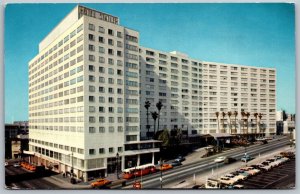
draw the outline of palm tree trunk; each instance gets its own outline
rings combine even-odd
[[[159,127],[160,117],[160,110],[158,113],[158,126],[157,130],[159,131]]]
[[[235,115],[235,117],[235,133],[237,133],[237,127],[236,120],[237,122],[236,117]]]
[[[229,124],[230,134],[232,134],[232,129],[231,122],[231,118],[229,116]]]
[[[147,138],[150,139],[149,136],[149,117],[148,108],[147,110]]]
[[[156,129],[156,120],[154,120],[154,132],[153,137],[155,135]]]

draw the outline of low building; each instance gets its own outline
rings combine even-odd
[[[22,157],[23,150],[28,150],[28,122],[26,121],[17,121],[12,124],[5,124],[5,158],[7,159],[11,159],[18,158]]]

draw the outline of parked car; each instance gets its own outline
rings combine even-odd
[[[249,155],[244,155],[241,159],[242,162],[247,162],[253,159],[255,159]]]
[[[249,173],[245,171],[240,169],[241,170],[236,171],[239,173],[244,176],[245,176],[245,179],[249,177],[251,175]]]
[[[226,157],[224,156],[219,156],[221,157],[217,157],[214,161],[215,162],[220,163],[225,161]]]
[[[179,155],[175,160],[180,162],[185,161],[185,158],[183,156]]]
[[[237,181],[235,180],[225,176],[223,176],[219,178],[219,181],[224,184],[231,185],[232,185]]]
[[[244,180],[248,177],[244,175],[243,174],[238,172],[239,171],[235,171],[235,172],[230,173],[235,176],[235,178],[237,181]]]
[[[110,184],[112,181],[105,179],[100,179],[96,180],[96,181],[91,183],[91,185],[93,188],[98,187],[104,186]]]
[[[166,164],[158,165],[157,169],[162,171],[166,170],[171,169],[174,167],[170,164],[164,163]]]
[[[182,163],[180,161],[176,160],[174,160],[174,161],[170,163],[173,167],[182,165]]]

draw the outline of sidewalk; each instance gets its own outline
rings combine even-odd
[[[196,174],[195,178],[195,180],[193,175],[190,177],[184,180],[179,181],[176,183],[172,183],[164,186],[167,188],[174,188],[172,189],[181,188],[189,188],[189,189],[193,187],[194,185],[198,185],[205,184],[207,178],[217,178],[223,175],[234,171],[240,168],[245,166],[245,163],[242,163],[238,161],[237,162],[230,164],[228,164],[220,168],[217,168],[217,166],[213,168],[209,172],[201,174]],[[248,166],[254,164],[264,161],[266,159],[278,154],[283,151],[293,151],[296,149],[288,147],[283,148],[285,149],[279,149],[274,151],[274,152],[256,156],[254,156],[255,158],[247,163]]]
[[[56,185],[58,185],[63,189],[91,189],[90,183],[88,182],[82,182],[75,184],[71,184],[70,181],[70,177],[63,177],[62,174],[59,174],[51,176],[42,178]]]

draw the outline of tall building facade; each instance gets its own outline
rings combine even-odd
[[[122,26],[120,26],[118,17],[77,5],[39,44],[39,53],[29,63],[29,150],[28,154],[32,154],[32,162],[42,164],[59,172],[74,172],[77,177],[82,177],[86,180],[91,176],[104,176],[119,170],[137,165],[156,162],[155,153],[159,152],[159,142],[154,140],[140,141],[141,137],[146,137],[147,116],[144,101],[151,101],[150,111],[155,111],[155,104],[160,100],[163,105],[160,116],[160,126],[159,130],[179,128],[186,130],[189,134],[228,133],[241,134],[251,132],[275,133],[276,81],[276,69],[206,62],[192,59],[185,54],[177,52],[169,53],[139,46],[139,32]],[[241,112],[250,112],[247,122]],[[227,113],[237,111],[237,116],[231,115],[230,120]],[[149,123],[153,131],[153,121],[150,116]],[[261,113],[261,118],[255,117],[253,113]],[[227,114],[223,119],[221,115],[222,111]],[[215,112],[221,113],[217,118]]]
[[[32,159],[34,163],[41,164],[60,172],[73,172],[77,176],[86,179],[90,176],[102,176],[126,168],[145,163],[154,163],[154,153],[159,152],[158,143],[152,140],[140,142],[139,93],[139,33],[119,25],[119,18],[81,6],[77,6],[55,27],[39,45],[39,54],[29,62],[29,105],[30,141],[29,150],[34,155]]]
[[[150,112],[157,111],[156,104],[159,101],[164,104],[160,116],[161,125],[159,130],[168,129],[179,129],[184,130],[191,134],[228,133],[233,134],[264,134],[268,135],[276,133],[276,69],[210,62],[203,61],[192,59],[185,54],[174,51],[169,53],[148,48],[140,47],[140,65],[141,103],[148,101],[152,104]],[[146,135],[146,109],[141,105],[141,128]],[[153,131],[153,124],[150,130]]]

